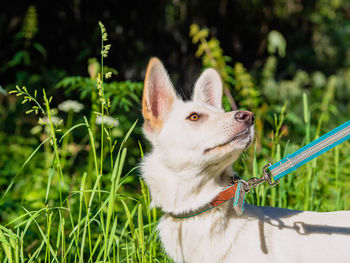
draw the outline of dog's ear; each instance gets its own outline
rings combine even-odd
[[[152,58],[149,63],[146,72],[144,84],[142,107],[142,111],[145,122],[144,129],[148,132],[156,132],[160,130],[163,124],[164,120],[166,116],[171,110],[173,104],[176,99],[176,94],[174,90],[173,86],[163,65],[158,58]]]
[[[196,82],[195,84],[193,97],[193,101],[197,101],[206,103],[218,108],[222,108],[222,97],[223,87],[221,78],[219,74],[215,69],[209,68],[204,71]]]

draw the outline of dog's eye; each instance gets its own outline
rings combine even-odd
[[[199,120],[199,115],[195,113],[193,113],[189,115],[187,119],[189,119],[191,121],[195,121]]]

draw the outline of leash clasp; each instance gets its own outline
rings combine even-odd
[[[272,165],[271,162],[263,167],[263,176],[259,178],[255,177],[248,180],[245,185],[246,187],[246,192],[250,191],[251,188],[254,188],[263,183],[267,181],[270,186],[274,186],[278,184],[279,182],[279,180],[272,182],[272,176],[269,170],[268,171],[268,167]]]

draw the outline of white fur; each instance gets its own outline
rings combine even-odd
[[[229,201],[213,209],[194,217],[183,219],[175,219],[170,214],[178,215],[196,210],[212,201],[230,180],[232,164],[249,145],[254,135],[253,126],[248,129],[234,118],[235,112],[224,112],[221,106],[222,86],[220,77],[214,69],[206,70],[196,83],[193,100],[186,103],[176,97],[172,104],[166,103],[167,99],[162,96],[157,97],[163,109],[161,130],[152,129],[145,121],[145,131],[153,147],[152,152],[145,157],[142,166],[142,175],[150,188],[153,204],[165,212],[158,227],[162,244],[169,255],[177,262],[343,262],[350,262],[350,211],[326,213],[305,212],[269,207],[257,207],[245,204],[245,213],[238,218],[232,208],[232,202]],[[149,66],[160,74],[147,78],[150,83],[154,78],[167,79],[166,72],[159,60]],[[194,122],[185,118],[192,113],[201,113],[200,120]],[[163,89],[171,96],[173,87],[166,80]],[[155,94],[155,90],[147,90],[144,94],[144,100],[150,100],[147,94]],[[234,136],[243,132],[246,134],[231,141]],[[146,89],[152,89],[151,85],[145,86]]]

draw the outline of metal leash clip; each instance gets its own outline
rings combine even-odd
[[[254,188],[263,183],[267,181],[270,186],[274,186],[278,184],[279,182],[279,180],[272,182],[272,177],[270,172],[267,168],[273,164],[269,163],[263,167],[263,176],[259,178],[257,177],[252,178],[245,182],[245,188],[246,192],[249,192],[251,188]]]
[[[272,176],[270,172],[267,168],[271,166],[271,162],[263,167],[263,176],[259,178],[255,177],[250,179],[246,181],[240,178],[235,175],[234,177],[234,181],[236,184],[235,194],[233,203],[233,207],[237,215],[239,216],[243,213],[244,209],[244,204],[245,194],[249,192],[251,188],[254,188],[261,184],[265,182],[269,182],[269,185],[274,186],[278,184],[279,180],[272,182]]]

